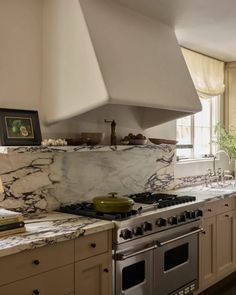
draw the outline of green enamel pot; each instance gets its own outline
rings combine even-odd
[[[96,211],[104,213],[126,213],[131,211],[133,207],[134,203],[134,201],[130,198],[122,196],[117,196],[117,193],[111,193],[107,196],[102,196],[96,197],[93,199],[93,203]]]

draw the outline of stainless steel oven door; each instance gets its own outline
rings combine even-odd
[[[153,250],[157,246],[152,246],[140,250],[134,251],[128,254],[118,254],[114,262],[115,268],[115,295],[152,295],[153,283]]]
[[[196,228],[183,233],[178,235],[170,236],[165,237],[157,241],[158,247],[154,252],[154,294],[161,295],[167,295],[197,279],[198,277],[198,235],[201,230]]]

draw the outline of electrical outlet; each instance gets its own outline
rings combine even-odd
[[[4,193],[4,190],[2,180],[0,176],[0,193]]]

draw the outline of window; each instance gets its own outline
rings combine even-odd
[[[220,96],[216,96],[209,99],[200,99],[202,104],[202,111],[194,115],[188,116],[177,120],[177,136],[178,144],[181,148],[177,148],[177,160],[184,159],[193,159],[204,158],[212,156],[216,151],[216,145],[215,141],[214,128],[216,124],[220,121]]]

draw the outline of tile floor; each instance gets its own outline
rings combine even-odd
[[[233,274],[223,280],[212,287],[208,289],[200,294],[198,295],[236,295],[236,273],[233,273]]]

